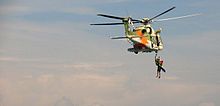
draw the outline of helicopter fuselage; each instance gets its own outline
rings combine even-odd
[[[142,52],[150,52],[154,51],[157,52],[163,49],[163,45],[162,40],[160,36],[160,34],[161,30],[154,31],[150,24],[145,25],[141,25],[135,28],[133,27],[132,29],[132,23],[127,23],[124,21],[125,30],[125,34],[128,39],[128,40],[133,46],[132,48],[128,48],[128,49],[129,52],[133,52],[137,54],[137,53]]]

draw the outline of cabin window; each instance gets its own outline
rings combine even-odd
[[[142,34],[145,34],[147,32],[146,29],[143,29],[142,32]]]
[[[152,28],[150,27],[146,27],[146,30],[148,34],[152,34]]]

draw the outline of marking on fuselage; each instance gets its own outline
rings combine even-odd
[[[143,36],[145,35],[143,34],[141,29],[137,30],[136,29],[136,33],[140,38],[142,44],[147,45],[148,44],[148,40],[147,37]]]

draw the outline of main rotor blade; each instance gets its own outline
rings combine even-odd
[[[101,23],[99,24],[89,24],[92,25],[121,25],[125,23]]]
[[[148,20],[151,21],[156,18],[172,10],[177,7],[175,7],[175,6],[165,11],[164,12],[157,15],[150,19]]]
[[[110,18],[115,19],[123,20],[125,18],[116,16],[101,14],[96,14],[99,16]]]
[[[192,17],[200,15],[203,15],[201,14],[193,14],[189,15],[181,16],[177,17],[173,17],[164,19],[159,19],[154,21],[154,22],[158,22],[163,21],[172,20],[184,18]]]

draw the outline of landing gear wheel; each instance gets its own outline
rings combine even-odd
[[[133,52],[136,54],[138,54],[138,52]]]

